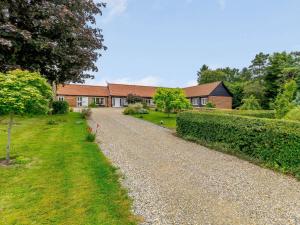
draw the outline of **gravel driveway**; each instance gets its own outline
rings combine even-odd
[[[300,183],[294,179],[254,165],[235,157],[211,150],[196,144],[188,142],[176,137],[168,130],[144,121],[124,115],[117,109],[109,108],[105,109],[94,109],[91,121],[97,121],[100,125],[98,140],[103,151],[112,162],[119,167],[125,178],[124,183],[134,200],[134,209],[135,213],[144,217],[143,224],[184,225],[190,224],[205,225],[248,225],[252,224],[271,225],[286,225],[290,224],[300,225]]]

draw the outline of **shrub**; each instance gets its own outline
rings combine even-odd
[[[143,109],[139,109],[137,112],[137,114],[149,114],[149,111],[147,109],[141,108]]]
[[[276,114],[276,118],[283,118],[291,109],[295,107],[295,105],[293,102],[294,98],[296,94],[297,89],[297,85],[295,81],[293,79],[285,84],[282,91],[278,95],[275,100],[274,105],[275,110]]]
[[[205,108],[216,108],[216,105],[215,104],[211,102],[207,102],[207,105],[206,103]]]
[[[137,103],[133,104],[129,104],[127,108],[124,108],[126,109],[122,112],[126,115],[129,115],[138,114],[140,110],[144,109],[143,108],[143,105],[140,103]]]
[[[275,120],[223,114],[203,112],[183,112],[178,115],[177,120],[177,132],[180,136],[197,141],[201,143],[216,147],[221,150],[246,157],[270,167],[293,174],[300,178],[300,123],[281,120]]]
[[[254,95],[253,95],[249,96],[249,97],[242,100],[243,105],[239,108],[242,110],[260,110],[261,108],[261,107],[259,103],[259,102]]]
[[[272,119],[275,118],[275,111],[273,110],[223,110],[217,109],[201,108],[201,111],[213,113],[224,114],[237,115],[254,117],[263,118],[268,118]]]
[[[284,118],[284,119],[291,120],[299,121],[300,123],[300,107],[297,107],[288,112]]]
[[[97,103],[92,102],[94,103],[89,104],[89,107],[91,108],[95,108],[99,107],[95,104]]]
[[[52,104],[52,109],[53,107],[52,113],[55,114],[64,114],[68,113],[69,109],[69,105],[68,102],[64,101],[54,101]]]
[[[90,142],[94,142],[96,138],[96,134],[94,133],[88,133],[86,136],[86,141]]]
[[[92,112],[90,108],[83,108],[81,112],[81,117],[85,119],[88,119],[91,115]]]

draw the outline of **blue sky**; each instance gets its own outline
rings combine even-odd
[[[97,17],[97,26],[103,29],[105,44],[108,48],[97,63],[100,72],[95,73],[96,78],[86,83],[91,84],[105,84],[106,81],[114,83],[128,83],[177,87],[187,86],[195,84],[197,71],[203,63],[213,68],[227,66],[241,68],[248,65],[257,52],[271,53],[275,51],[300,51],[300,31],[299,27],[300,17],[300,0],[294,0],[106,0],[108,6],[101,17]]]

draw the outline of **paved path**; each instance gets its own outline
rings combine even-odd
[[[173,224],[184,225],[188,224],[207,225],[248,225],[252,224],[271,225],[286,225],[290,224],[300,225],[300,183],[294,179],[254,165],[234,157],[214,151],[193,143],[188,142],[176,137],[168,130],[144,121],[127,116],[122,115],[120,110],[112,109],[98,109],[93,112],[92,120],[99,122],[101,128],[98,139],[104,152],[121,171],[125,176],[124,184],[129,190],[134,200],[134,211],[145,218],[144,224],[161,224],[168,225]]]

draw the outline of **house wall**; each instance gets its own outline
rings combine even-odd
[[[65,101],[67,101],[68,102],[70,107],[77,107],[77,97],[80,97],[78,96],[63,96]],[[109,102],[109,98],[108,97],[104,97],[105,99],[105,103],[104,107],[108,107]],[[93,97],[94,99],[93,95],[91,98],[89,95],[88,100],[88,104],[91,104],[93,101]],[[58,101],[59,96],[58,94],[57,99]],[[83,96],[81,97],[85,97],[87,96]],[[100,96],[96,96],[94,97],[98,97]]]
[[[208,101],[213,103],[214,105],[215,103],[216,108],[227,109],[232,109],[232,97],[220,96],[209,96],[208,99]]]

